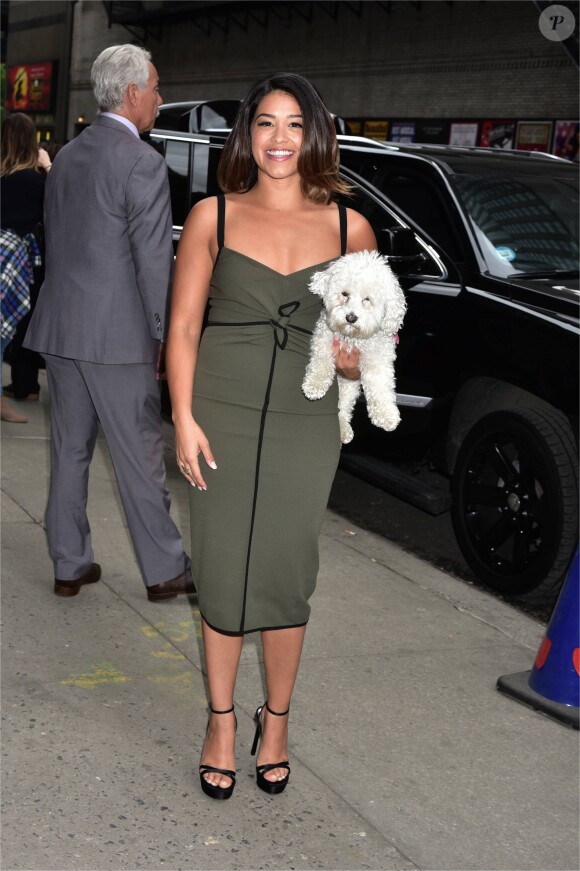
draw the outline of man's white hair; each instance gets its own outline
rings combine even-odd
[[[126,91],[130,84],[134,83],[140,91],[146,87],[149,76],[149,65],[151,58],[151,53],[146,49],[130,44],[107,47],[100,53],[93,64],[91,72],[91,80],[93,91],[99,110],[104,111],[112,111],[119,108],[123,105]]]

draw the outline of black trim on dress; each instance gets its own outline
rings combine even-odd
[[[207,327],[223,326],[236,327],[267,325],[272,327],[274,340],[270,368],[261,412],[257,446],[251,518],[247,549],[240,628],[238,632],[219,630],[214,627],[206,620],[210,628],[228,635],[241,635],[256,631],[267,631],[267,628],[247,630],[244,628],[253,536],[258,497],[261,455],[278,348],[283,351],[286,347],[288,338],[288,330],[291,329],[311,335],[313,331],[288,323],[279,323],[283,318],[289,319],[300,307],[300,301],[290,301],[279,306],[278,311],[279,320],[273,319],[254,321],[225,322],[208,320]],[[217,195],[218,207],[217,234],[218,252],[216,263],[224,246],[225,236],[225,195],[221,193]],[[341,256],[346,252],[347,238],[347,215],[345,206],[338,204],[340,228]],[[306,625],[306,622],[283,627],[267,627],[271,629],[280,628],[292,628]]]

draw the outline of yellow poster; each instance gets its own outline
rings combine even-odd
[[[381,141],[385,141],[387,139],[389,124],[388,120],[366,120],[364,123],[364,136],[368,138]]]

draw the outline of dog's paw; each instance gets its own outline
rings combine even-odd
[[[348,444],[353,440],[354,436],[354,432],[350,423],[340,420],[340,435],[342,444]]]
[[[320,399],[327,393],[328,389],[323,387],[318,384],[304,381],[302,386],[302,390],[306,398],[310,400],[316,400]]]
[[[369,411],[369,418],[374,425],[388,432],[395,430],[400,422],[400,414],[396,405],[392,409],[382,410],[378,413],[375,410],[374,414]]]

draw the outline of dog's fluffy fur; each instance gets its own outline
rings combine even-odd
[[[332,384],[336,372],[332,344],[333,338],[339,338],[341,343],[356,347],[360,353],[361,381],[347,379],[338,374],[339,396],[339,417],[341,440],[345,444],[352,440],[354,433],[350,422],[356,400],[362,385],[370,419],[376,426],[391,432],[397,427],[400,417],[396,403],[394,370],[396,335],[402,324],[406,308],[405,298],[397,280],[384,258],[376,252],[363,251],[345,255],[332,262],[325,270],[315,273],[310,280],[309,289],[323,298],[324,306],[312,336],[310,357],[302,387],[306,397],[315,400],[324,396]]]

